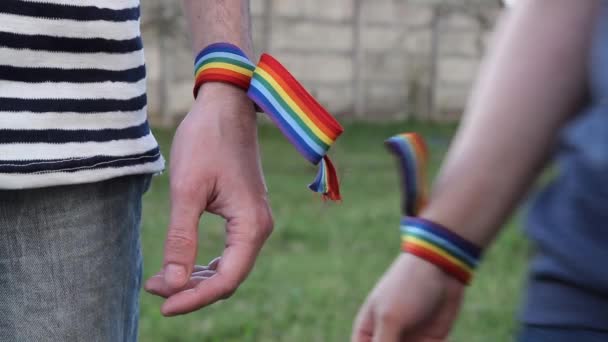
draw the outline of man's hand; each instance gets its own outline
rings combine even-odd
[[[446,275],[435,266],[410,254],[401,254],[381,279],[373,290],[360,310],[354,325],[352,336],[352,342],[434,342],[445,341],[453,324],[459,310],[463,294],[463,285],[456,280]]]
[[[263,244],[273,229],[273,224],[259,158],[255,112],[252,103],[242,90],[220,83],[206,83],[201,89],[196,102],[177,130],[173,142],[170,159],[171,213],[166,243],[163,269],[146,283],[146,291],[168,298],[161,308],[162,313],[168,316],[188,313],[230,296],[247,277]],[[204,211],[219,215],[226,219],[226,242],[222,257],[207,266],[195,266],[199,220]]]

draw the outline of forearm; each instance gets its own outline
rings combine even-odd
[[[221,42],[231,43],[241,48],[245,53],[251,57],[252,53],[252,45],[249,4],[249,0],[215,0],[211,1],[205,0],[182,0],[182,3],[191,34],[193,52],[195,55],[202,49],[212,43]]]
[[[586,62],[598,1],[541,0],[522,2],[499,29],[497,36],[497,44],[486,60],[463,121],[434,186],[429,204],[420,216],[443,224],[462,236],[482,246],[489,243],[533,181],[550,152],[560,128],[578,109],[585,92]]]
[[[201,50],[212,43],[223,42],[230,43],[238,46],[251,58],[253,54],[251,32],[249,4],[249,0],[203,0],[181,0],[191,35],[193,56],[197,55]],[[242,90],[224,83],[214,82],[203,84],[198,93],[197,103],[219,102],[220,108],[232,108],[232,110],[227,110],[223,113],[211,113],[207,115],[221,115],[222,121],[229,121],[228,125],[233,125],[241,131],[245,129],[253,134],[246,134],[244,138],[254,136],[255,124],[255,112],[252,103]]]

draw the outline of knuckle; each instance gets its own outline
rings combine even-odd
[[[271,235],[274,229],[274,221],[272,215],[268,209],[263,209],[258,212],[256,221],[258,229],[260,234],[259,238],[264,241]]]
[[[252,229],[240,230],[239,235],[242,242],[254,245],[260,245],[266,241],[273,231],[274,227],[273,219],[269,209],[265,208],[260,209],[249,209],[239,220]]]
[[[196,242],[194,238],[183,229],[171,228],[167,237],[166,245],[169,250],[174,250],[178,251],[185,250],[189,250],[195,248]]]
[[[392,310],[388,308],[383,308],[385,309],[379,309],[377,313],[378,320],[384,325],[389,326],[393,326],[399,323],[401,316],[399,313],[394,310]]]
[[[271,234],[274,228],[274,223],[271,215],[268,210],[257,210],[253,215],[250,221],[254,223],[255,229],[251,229],[249,238],[252,243],[259,244],[265,242]]]
[[[238,282],[232,281],[228,281],[220,287],[221,299],[225,299],[229,298],[235,294],[238,288]]]
[[[171,191],[173,195],[179,198],[189,201],[196,201],[200,195],[206,187],[208,185],[206,181],[198,182],[198,185],[189,180],[184,177],[176,177],[171,180]]]
[[[171,189],[172,200],[173,199],[180,202],[178,203],[190,203],[190,204],[199,202],[198,196],[196,192],[193,187],[187,188],[179,188],[175,187]]]
[[[186,181],[181,177],[177,178],[175,178],[171,179],[171,191],[177,194],[184,194],[191,193],[193,188],[190,183]]]

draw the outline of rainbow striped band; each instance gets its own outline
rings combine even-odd
[[[249,85],[255,66],[241,49],[231,44],[223,43],[217,43],[208,46],[201,51],[197,56],[195,60],[195,76],[194,97],[196,98],[199,90],[203,83],[208,82],[223,82],[232,84],[244,90],[248,89]]]
[[[392,137],[385,141],[385,146],[397,159],[402,182],[403,193],[402,212],[404,216],[401,221],[402,251],[413,254],[434,264],[449,274],[465,284],[469,283],[481,256],[481,249],[441,225],[422,218],[416,218],[428,201],[428,187],[426,177],[426,172],[429,155],[426,145],[422,137],[415,133],[404,133]]]
[[[469,284],[472,277],[473,272],[477,266],[481,255],[481,249],[473,244],[447,229],[441,225],[425,219],[418,218],[404,217],[401,222],[402,247],[403,251],[417,256],[434,264],[448,274],[454,277],[465,284]]]
[[[428,150],[422,137],[416,133],[404,133],[392,137],[385,141],[385,145],[390,152],[394,155],[398,162],[401,176],[403,191],[402,210],[405,215],[410,216],[415,216],[421,211],[428,201],[428,188],[426,178],[426,167],[428,160]]]
[[[201,85],[207,82],[226,82],[246,90],[249,97],[262,111],[266,113],[303,157],[319,168],[316,178],[309,186],[311,190],[323,194],[323,199],[340,200],[339,182],[335,167],[327,155],[329,149],[342,133],[343,129],[337,120],[320,105],[288,71],[278,61],[268,54],[263,54],[257,67],[250,61],[242,50],[232,44],[224,43],[217,43],[208,46],[198,54],[195,64],[195,80],[194,95],[196,96]]]

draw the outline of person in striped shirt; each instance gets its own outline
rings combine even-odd
[[[163,171],[164,161],[146,119],[146,73],[141,36],[139,0],[1,0],[0,7],[0,341],[133,341],[137,340],[138,298],[142,271],[139,233],[142,196],[150,185],[152,175]],[[175,133],[170,162],[171,210],[162,271],[147,281],[146,290],[167,298],[161,309],[164,315],[184,314],[230,296],[251,270],[259,250],[273,227],[259,158],[254,107],[243,92],[226,84],[209,83],[200,88],[196,102]],[[215,41],[231,42],[252,55],[248,0],[205,1],[183,0],[192,36],[194,54]],[[207,267],[195,266],[197,231],[200,215],[205,211],[223,216],[227,221],[226,246],[222,257]]]

